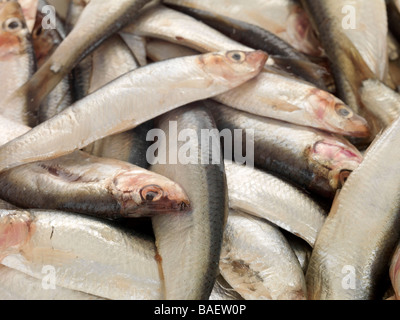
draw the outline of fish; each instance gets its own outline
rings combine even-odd
[[[335,80],[338,98],[345,102],[352,110],[367,120],[371,129],[371,135],[364,143],[368,146],[381,129],[377,120],[369,109],[362,102],[359,91],[363,81],[371,79],[380,80],[393,89],[393,84],[386,83],[388,72],[387,37],[388,31],[386,9],[384,0],[373,0],[367,7],[363,1],[351,1],[347,0],[335,1],[327,1],[301,0],[303,6],[309,14],[315,29],[318,33],[322,44],[331,63],[332,72]]]
[[[213,289],[218,273],[218,267],[225,224],[228,213],[228,198],[223,161],[218,137],[215,133],[216,126],[211,115],[200,101],[172,111],[158,118],[155,125],[163,134],[157,137],[158,157],[165,153],[165,160],[156,158],[150,169],[155,172],[169,178],[178,183],[185,189],[190,200],[192,211],[182,214],[171,214],[168,219],[157,217],[152,217],[152,224],[155,236],[157,249],[161,262],[165,284],[165,300],[208,300]],[[203,135],[204,131],[208,132],[213,140],[210,144],[206,144],[206,139]],[[181,156],[184,149],[186,154]]]
[[[139,63],[129,48],[117,33],[106,40],[90,55],[84,59],[78,67],[80,70],[75,73],[75,79],[78,90],[79,97],[83,98],[88,95],[99,89],[103,86],[123,75],[140,67]],[[149,165],[146,160],[145,154],[149,144],[146,140],[147,133],[153,126],[153,121],[151,120],[134,129],[107,137],[94,142],[83,149],[86,152],[99,157],[111,158],[132,163],[146,169]]]
[[[118,30],[123,27],[125,23],[133,21],[138,14],[139,10],[151,0],[125,0],[116,2],[114,1],[92,0],[84,9],[74,28],[59,46],[52,55],[30,79],[22,86],[5,102],[3,115],[32,126],[31,121],[27,122],[26,118],[28,113],[35,113],[44,99],[55,87],[77,64],[82,59],[93,50],[105,39]],[[29,100],[29,104],[19,102],[24,97]]]
[[[369,127],[365,119],[359,116],[335,96],[308,83],[273,72],[267,72],[263,70],[258,76],[248,81],[240,86],[222,94],[214,96],[214,100],[234,108],[261,116],[285,121],[304,126],[308,126],[343,135],[355,137],[368,137],[370,133]],[[199,25],[196,29],[188,27],[190,21],[197,24],[196,20],[183,14],[170,9],[156,6],[147,8],[145,15],[141,15],[136,24],[131,26],[138,34],[144,36],[155,37],[174,42],[193,43],[192,49],[203,51],[209,50],[232,49],[239,46],[236,42],[231,43],[210,35],[205,36],[204,28],[199,31]],[[171,50],[163,55],[164,51],[160,49],[156,56],[163,60],[171,57]],[[149,50],[155,46],[146,48]],[[148,56],[154,54],[148,52]],[[172,26],[177,23],[177,27]]]
[[[400,115],[400,97],[399,93],[393,90],[380,81],[370,79],[372,80],[367,80],[362,83],[362,87],[360,88],[361,94],[361,98],[364,105],[368,107],[368,108],[380,122],[380,127],[385,128],[389,127]]]
[[[400,235],[400,213],[398,199],[400,195],[400,172],[396,170],[388,170],[400,161],[400,152],[396,147],[400,142],[400,119],[398,119],[378,136],[366,152],[363,162],[353,171],[336,197],[329,214],[318,235],[311,257],[306,275],[308,298],[312,300],[368,300],[375,299],[383,295],[380,286],[381,281],[389,274],[388,265]]]
[[[230,210],[221,254],[220,271],[225,280],[246,300],[306,300],[306,288],[304,275],[297,258],[286,239],[276,227],[263,220],[248,215],[242,212]]]
[[[106,299],[117,300],[162,300],[162,281],[156,255],[154,240],[149,236],[138,233],[102,219],[59,211],[33,210],[0,210],[0,260],[2,265],[48,284]]]
[[[231,209],[238,210],[268,221],[281,228],[303,239],[313,248],[320,231],[326,220],[326,212],[321,206],[300,189],[297,188],[287,182],[258,169],[244,165],[240,165],[228,160],[224,160],[228,188],[229,206]]]
[[[35,24],[32,33],[32,39],[37,65],[39,69],[56,49],[64,39],[63,34],[64,31],[58,31],[63,28],[60,21],[57,22],[57,29],[47,29],[42,26],[45,15],[40,11],[46,4],[46,2],[40,1]],[[74,97],[72,93],[72,79],[69,73],[49,94],[41,104],[37,113],[36,117],[39,124],[49,119],[63,110],[74,102]]]
[[[396,250],[393,255],[390,266],[389,272],[391,281],[395,294],[395,298],[400,301],[400,280],[399,276],[400,264],[400,246],[397,246]]]
[[[17,1],[2,1],[0,4],[0,19],[2,27],[0,31],[0,75],[2,79],[7,79],[2,82],[0,90],[0,99],[1,103],[0,114],[6,112],[4,104],[7,99],[13,95],[15,91],[27,81],[33,74],[36,68],[34,53],[32,45],[31,36],[25,20],[21,6]],[[21,99],[25,102],[25,97]]]
[[[216,2],[211,0],[164,0],[163,2],[168,5],[179,5],[202,10],[209,11],[235,19],[239,19],[243,21],[260,27],[271,32],[290,44],[298,50],[308,55],[317,56],[322,56],[324,52],[318,38],[313,31],[313,29],[306,13],[300,5],[294,1],[290,0],[276,1],[271,0],[267,1],[257,0],[249,3],[239,0],[225,0]]]
[[[95,157],[81,151],[77,151],[71,154],[48,161],[31,163],[7,171],[0,175],[0,198],[7,201],[20,208],[53,209],[69,211],[96,216],[108,219],[120,219],[126,217],[134,217],[151,216],[159,212],[186,211],[190,209],[190,201],[184,190],[176,183],[160,175],[126,162],[110,159]],[[1,134],[0,145],[30,128],[13,122],[0,116]]]
[[[264,117],[257,116],[222,105],[209,99],[206,103],[221,131],[227,130],[237,143],[242,146],[243,151],[253,146],[247,146],[248,141],[254,143],[254,151],[245,156],[253,158],[255,167],[262,169],[282,178],[310,192],[332,200],[338,189],[340,189],[346,178],[362,161],[363,157],[356,147],[342,137],[319,130],[292,124]],[[235,136],[235,130],[241,130],[240,138]],[[236,150],[233,155],[236,161]]]
[[[270,54],[270,60],[273,60],[276,66],[293,75],[303,79],[313,84],[320,89],[327,90],[333,80],[326,69],[320,65],[313,62],[304,54],[300,52],[280,38],[276,36],[272,33],[255,25],[251,24],[224,16],[218,15],[213,12],[196,9],[184,6],[169,5],[170,8],[187,14],[199,20],[218,31],[222,33],[229,38],[252,48],[262,50]]]
[[[47,286],[42,284],[42,280],[34,278],[23,273],[4,266],[0,265],[0,298],[2,301],[7,300],[61,300],[67,301],[72,300],[106,300],[104,299],[77,291],[55,286],[49,290]]]
[[[33,128],[25,134],[0,147],[0,172],[26,163],[51,159],[68,154],[77,149],[81,149],[95,141],[111,135],[132,129],[141,124],[185,104],[219,94],[235,87],[256,76],[260,72],[268,57],[266,53],[259,51],[244,52],[240,51],[231,51],[227,52],[217,52],[165,61],[140,68],[126,74],[82,99],[49,120]],[[154,94],[154,88],[158,88],[157,94]],[[110,103],[116,107],[110,108]]]
[[[107,219],[149,217],[159,214],[190,211],[190,201],[184,190],[176,183],[158,174],[130,164],[112,159],[94,157],[82,152],[77,152],[53,160],[28,164],[9,170],[0,175],[0,197],[20,208],[59,210],[90,215]]]

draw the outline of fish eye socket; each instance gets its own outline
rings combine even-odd
[[[140,193],[142,200],[146,201],[151,202],[157,201],[162,198],[163,194],[163,193],[162,189],[158,186],[154,185],[150,185],[145,187],[140,191]]]
[[[5,29],[11,31],[15,31],[21,29],[23,26],[23,24],[21,20],[17,18],[9,18],[5,23]]]
[[[342,117],[346,118],[350,118],[353,117],[353,112],[348,108],[342,105],[336,105],[335,107],[336,113]]]
[[[228,53],[228,58],[233,61],[236,62],[240,63],[245,61],[246,57],[245,53],[238,51],[233,51]]]

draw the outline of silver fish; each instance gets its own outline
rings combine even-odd
[[[39,106],[44,99],[55,87],[73,68],[77,63],[99,45],[102,41],[121,28],[126,23],[133,20],[143,6],[151,0],[127,0],[117,1],[92,0],[85,8],[79,18],[74,28],[68,35],[48,60],[41,67],[27,83],[16,91],[5,103],[3,114],[15,120],[26,123],[27,112],[35,113]],[[21,99],[29,99],[29,104],[21,102]]]
[[[242,85],[228,92],[212,97],[217,101],[231,107],[261,116],[272,118],[304,126],[308,126],[339,134],[360,137],[369,136],[369,129],[366,121],[355,113],[340,100],[328,92],[320,89],[307,82],[275,72],[263,70],[259,75]],[[154,6],[145,10],[136,23],[130,26],[129,30],[140,35],[159,38],[185,45],[202,52],[206,51],[229,50],[246,47],[228,38],[193,18],[177,11],[160,6]],[[163,60],[171,57],[171,51],[165,52],[157,52],[157,56]]]
[[[318,234],[326,219],[325,211],[305,193],[288,183],[265,172],[251,167],[239,165],[225,159],[225,167],[227,179],[229,199],[229,205],[231,209],[239,210],[266,220],[300,237],[313,247]]]
[[[219,138],[210,145],[206,146],[201,134],[202,130],[216,130],[216,126],[210,114],[201,103],[195,103],[186,107],[178,109],[161,117],[157,122],[156,127],[166,133],[164,137],[159,137],[157,142],[160,146],[159,153],[166,149],[167,163],[155,163],[150,169],[172,179],[184,187],[192,204],[191,212],[184,214],[171,214],[168,219],[153,216],[152,221],[158,252],[162,260],[162,265],[165,282],[165,299],[180,300],[188,300],[209,299],[212,290],[217,276],[225,220],[228,212],[228,201],[223,162],[221,156]],[[191,130],[196,136],[190,135],[190,141],[176,141],[178,147],[174,147],[175,142],[171,142],[181,134],[185,134],[185,130]],[[183,164],[178,157],[178,151],[190,145],[190,151]],[[178,162],[168,160],[177,156]],[[216,163],[212,162],[218,156]]]
[[[194,101],[204,99],[221,93],[240,85],[257,75],[264,65],[268,55],[261,51],[244,52],[240,51],[212,53],[175,59],[146,66],[128,73],[82,99],[56,116],[37,126],[22,136],[0,147],[0,171],[31,162],[54,158],[82,148],[99,139],[131,129],[157,116]],[[108,108],[111,103],[116,108]],[[158,89],[154,95],[154,88]]]
[[[226,229],[224,233],[224,240],[220,263],[220,272],[229,284],[246,300],[306,300],[306,289],[304,275],[297,258],[286,239],[278,229],[267,222],[238,211],[230,211]]]
[[[377,298],[381,293],[379,287],[380,282],[388,273],[388,263],[400,234],[400,213],[398,200],[400,195],[400,171],[388,169],[396,166],[400,160],[400,153],[397,147],[400,143],[400,117],[379,136],[367,151],[363,161],[360,165],[349,177],[344,186],[335,200],[330,213],[320,231],[312,254],[306,276],[309,299],[344,300],[352,299],[357,300]]]
[[[163,298],[161,290],[162,286],[156,254],[154,240],[148,237],[122,228],[104,221],[71,213],[32,210],[26,211],[10,211],[0,210],[0,260],[2,265],[42,281],[44,275],[42,271],[45,266],[50,266],[53,273],[54,285],[107,299],[117,299],[158,300]]]

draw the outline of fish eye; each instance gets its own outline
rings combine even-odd
[[[11,18],[5,21],[5,29],[9,31],[14,31],[19,30],[23,28],[23,24],[21,20],[17,18],[13,17],[15,18]]]
[[[354,114],[353,113],[349,108],[343,105],[339,104],[338,103],[335,107],[336,113],[340,116],[345,118],[349,118],[353,117]]]
[[[163,195],[163,191],[160,186],[154,185],[148,185],[150,186],[145,186],[145,187],[141,189],[140,193],[142,200],[151,202],[154,201],[158,201]]]
[[[245,61],[246,57],[246,54],[244,52],[236,51],[231,51],[227,53],[227,57],[234,62],[240,63]]]

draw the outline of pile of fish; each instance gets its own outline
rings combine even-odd
[[[400,299],[400,85],[400,0],[379,0],[251,0],[94,0],[68,1],[68,14],[60,16],[46,0],[0,0],[0,208],[0,299],[59,300],[79,299],[196,300],[389,300]]]

